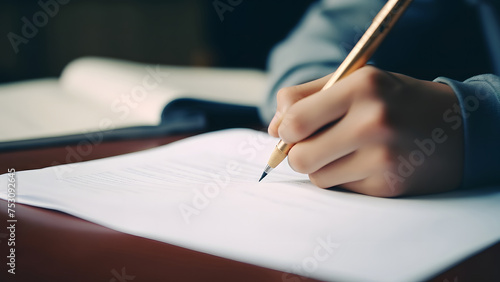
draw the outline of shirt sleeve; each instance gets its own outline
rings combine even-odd
[[[496,185],[500,184],[500,77],[489,74],[472,77],[463,82],[441,77],[437,78],[435,81],[449,85],[454,91],[459,101],[459,111],[449,111],[443,115],[444,121],[450,124],[451,128],[456,129],[462,126],[464,135],[464,167],[462,183],[462,188]]]

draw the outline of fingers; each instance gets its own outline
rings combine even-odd
[[[278,129],[279,136],[287,143],[293,144],[305,139],[326,125],[336,121],[341,118],[351,110],[354,100],[359,101],[359,104],[372,104],[375,102],[383,102],[381,96],[388,92],[392,92],[395,88],[399,86],[394,76],[370,66],[367,66],[354,72],[353,74],[337,82],[330,88],[304,98],[290,106],[286,113],[281,117],[282,121]]]
[[[323,188],[339,185],[356,192],[371,195],[387,197],[397,195],[397,191],[391,189],[382,176],[384,170],[388,170],[394,157],[390,156],[391,150],[387,149],[393,142],[395,133],[388,121],[388,107],[384,99],[394,91],[399,91],[401,87],[401,82],[400,78],[371,67],[367,67],[338,82],[328,89],[306,97],[291,105],[283,117],[278,130],[279,136],[287,143],[296,144],[290,151],[288,155],[290,166],[296,171],[310,175],[311,181],[318,186]]]
[[[288,155],[289,164],[295,171],[307,174],[312,173],[324,166],[353,152],[361,146],[361,141],[355,139],[351,130],[353,125],[350,118],[346,118],[330,128],[318,133],[307,139],[294,145]]]
[[[382,197],[391,197],[407,194],[420,194],[455,189],[460,182],[463,159],[463,134],[459,129],[445,135],[448,141],[446,146],[437,147],[439,142],[435,142],[432,155],[425,157],[421,163],[411,163],[412,157],[418,152],[423,155],[422,140],[433,140],[435,130],[449,128],[449,124],[443,121],[443,113],[451,112],[457,104],[456,96],[451,88],[442,84],[419,80],[399,74],[385,72],[372,67],[364,67],[335,84],[327,90],[319,90],[323,86],[317,81],[313,84],[285,90],[280,94],[279,111],[269,130],[275,136],[279,135],[286,143],[294,144],[288,155],[289,164],[296,171],[309,174],[311,181],[318,186],[324,188],[339,185],[344,188],[363,194]],[[321,84],[326,83],[326,77]]]
[[[341,117],[346,114],[351,102],[351,97],[346,93],[351,90],[343,83],[339,83],[328,89],[302,99],[299,103],[292,105],[283,117],[278,130],[279,135],[286,143],[293,144],[304,139],[312,134],[322,127],[337,120]]]
[[[391,143],[394,137],[394,133],[391,127],[387,124],[385,108],[381,103],[372,102],[353,105],[348,114],[335,124],[294,145],[288,154],[290,166],[298,172],[309,174],[318,170],[322,167],[347,155],[365,146],[369,146],[372,144],[387,144]]]
[[[381,144],[371,146],[367,146],[323,167],[319,170],[309,175],[311,182],[321,188],[326,188],[339,185],[351,191],[368,195],[384,197],[390,197],[397,196],[400,191],[388,184],[384,176],[387,172],[392,171],[394,166],[392,153],[387,147]]]
[[[288,87],[279,90],[277,94],[277,107],[275,115],[272,120],[268,128],[269,134],[275,137],[279,137],[278,134],[278,128],[281,122],[283,115],[288,109],[292,105],[298,101],[306,97],[318,92],[326,83],[331,75],[328,75],[324,77],[304,84]]]

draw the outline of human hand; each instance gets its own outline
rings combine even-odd
[[[337,82],[328,89],[320,91],[328,80],[329,76],[301,85],[281,89],[277,95],[277,112],[269,126],[268,132],[273,136],[280,137],[285,143],[294,144],[288,155],[289,164],[296,171],[307,174],[313,183],[322,188],[326,188],[339,185],[343,188],[368,195],[384,197],[433,193],[451,190],[458,187],[461,181],[463,162],[463,133],[462,126],[454,129],[445,120],[444,113],[459,105],[452,88],[444,84],[419,80],[404,75],[386,72],[371,66],[366,66]]]

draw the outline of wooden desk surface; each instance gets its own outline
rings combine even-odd
[[[15,236],[16,248],[16,275],[8,274],[7,257],[9,253],[7,226],[7,202],[1,199],[0,204],[1,223],[0,236],[0,281],[108,281],[113,282],[136,281],[279,281],[288,282],[315,281],[306,278],[218,257],[147,239],[126,234],[59,212],[23,205],[16,205],[16,216],[17,220]],[[437,276],[432,281],[444,282],[467,281],[500,281],[500,242]],[[8,168],[19,170],[42,168],[58,163],[80,161],[71,152],[78,151],[78,146],[68,146],[34,149],[14,152],[0,153],[0,173],[6,173]],[[80,160],[92,160],[151,148],[172,142],[187,136],[175,136],[135,140],[104,142],[94,146],[86,156],[79,155]]]

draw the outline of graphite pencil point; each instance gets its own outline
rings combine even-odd
[[[267,174],[266,172],[263,172],[262,176],[260,177],[259,182],[264,178],[268,175]]]

